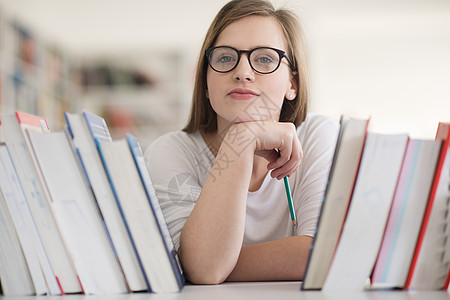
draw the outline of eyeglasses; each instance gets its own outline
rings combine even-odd
[[[255,72],[262,74],[269,74],[275,72],[279,67],[283,58],[286,58],[292,70],[296,70],[284,51],[278,49],[267,47],[260,47],[250,50],[238,50],[234,48],[225,46],[216,47],[210,48],[205,51],[205,55],[211,68],[215,71],[221,73],[231,72],[239,63],[241,56],[241,54],[246,53],[250,65]]]

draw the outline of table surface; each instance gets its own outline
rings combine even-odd
[[[247,283],[244,282],[240,283],[226,283],[219,285],[213,285],[209,286],[201,285],[186,285],[180,294],[164,294],[138,293],[118,295],[83,295],[45,296],[16,297],[0,296],[0,300],[61,300],[96,300],[100,299],[123,300],[156,300],[160,299],[169,300],[208,300],[220,300],[224,299],[231,300],[248,299],[269,300],[285,300],[294,299],[317,300],[412,300],[420,299],[441,300],[450,300],[450,293],[446,291],[412,291],[380,290],[351,293],[340,292],[330,293],[318,291],[300,291],[300,282],[255,282]]]

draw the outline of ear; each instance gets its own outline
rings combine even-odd
[[[209,99],[209,93],[207,88],[205,91],[206,99]]]
[[[287,90],[285,95],[286,99],[290,100],[294,100],[297,96],[298,90],[298,72],[292,72],[291,78],[290,81],[290,85]]]

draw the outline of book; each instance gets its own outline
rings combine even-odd
[[[23,253],[19,239],[17,235],[13,221],[9,213],[3,192],[0,192],[0,280],[2,293],[7,296],[24,296],[35,295],[35,290],[32,278],[31,278],[27,263]]]
[[[173,274],[176,278],[179,290],[183,288],[185,282],[185,278],[183,272],[180,261],[178,256],[164,216],[154,188],[146,162],[141,147],[137,138],[131,134],[127,134],[126,137],[144,187],[146,191],[150,205],[156,220],[168,258],[170,262]],[[165,271],[170,275],[171,275],[170,270]]]
[[[102,217],[115,250],[121,267],[127,281],[128,286],[131,291],[148,291],[149,289],[145,280],[143,273],[116,202],[113,193],[95,142],[95,138],[99,138],[108,141],[112,141],[108,128],[104,119],[94,114],[87,112],[76,114],[65,112],[65,117],[72,141],[84,169]]]
[[[340,130],[327,185],[315,235],[312,244],[302,285],[302,290],[321,289],[325,281],[340,235],[345,219],[360,161],[369,124],[369,119],[358,119],[342,116],[340,122]]]
[[[140,174],[135,162],[129,143],[126,139],[111,141],[113,142],[97,140],[97,144],[117,202],[138,256],[145,272],[146,277],[153,292],[158,293],[172,293],[180,291],[180,287],[169,257],[164,240],[164,235],[162,234],[150,202]]]
[[[64,243],[50,205],[47,191],[42,184],[42,176],[36,167],[36,160],[26,131],[45,132],[50,132],[45,119],[32,115],[21,112],[17,112],[13,115],[3,115],[2,122],[3,137],[8,148],[13,161],[27,201],[50,263],[58,284],[62,293],[80,293],[81,289],[73,263]]]
[[[342,291],[362,291],[366,288],[366,284],[375,262],[381,242],[403,159],[408,138],[408,134],[398,134],[392,135],[369,132],[367,134],[360,165],[353,193],[347,215],[335,254],[322,290],[327,292]]]
[[[438,140],[409,139],[406,152],[402,166],[400,175],[391,208],[390,213],[383,240],[371,278],[371,282],[373,286],[393,287],[400,288],[404,286],[413,255],[419,232],[422,218],[423,218],[440,149],[442,142]]]
[[[0,189],[3,195],[8,209],[15,227],[30,274],[34,284],[35,292],[38,295],[48,294],[53,295],[60,295],[61,291],[59,287],[49,261],[26,200],[14,166],[7,148],[6,144],[0,144]]]
[[[109,294],[119,294],[128,292],[123,275],[115,256],[109,239],[106,233],[98,210],[83,174],[78,164],[67,134],[63,132],[40,133],[29,131],[30,141],[43,176],[44,182],[48,189],[55,217],[64,240],[71,255],[84,293],[100,295]]]
[[[443,141],[431,189],[426,207],[413,257],[404,288],[408,289],[425,290],[433,290],[446,289],[448,286],[448,278],[450,263],[450,223],[450,216],[449,216],[450,204],[450,123],[439,123],[436,139]]]

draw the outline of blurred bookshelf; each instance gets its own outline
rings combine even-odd
[[[151,50],[145,53],[117,57],[97,58],[91,58],[78,63],[76,77],[76,86],[79,87],[78,98],[79,109],[85,109],[103,117],[106,121],[114,138],[124,137],[126,133],[130,133],[138,137],[143,148],[159,136],[167,132],[179,129],[184,125],[187,119],[191,94],[189,72],[191,64],[181,50],[173,49],[165,51],[159,50]]]
[[[1,114],[11,114],[18,110],[38,115],[45,117],[52,128],[61,128],[63,120],[63,111],[72,109],[73,102],[71,98],[73,87],[70,77],[70,63],[64,53],[54,46],[43,41],[38,35],[18,21],[7,16],[4,12],[0,10],[0,68],[1,72],[0,83],[0,104]]]
[[[39,34],[6,13],[0,9],[0,114],[11,114],[18,110],[44,117],[53,131],[61,130],[65,127],[64,111],[77,112],[87,110],[104,117],[114,139],[123,138],[127,132],[135,135],[139,140],[143,149],[156,138],[167,132],[179,129],[184,125],[188,116],[192,90],[191,86],[193,65],[192,58],[179,49],[155,49],[104,57],[73,57],[65,50],[41,38]]]

